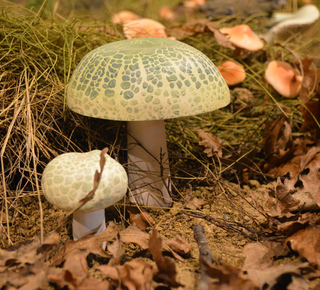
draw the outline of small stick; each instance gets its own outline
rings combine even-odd
[[[210,288],[210,278],[205,272],[205,268],[202,262],[202,260],[204,260],[208,263],[212,263],[213,261],[211,254],[210,248],[205,234],[204,229],[201,225],[197,224],[193,226],[193,230],[195,235],[195,239],[198,245],[200,254],[200,258],[199,256],[201,267],[200,265],[201,273],[201,274],[197,287],[198,290],[209,290]]]

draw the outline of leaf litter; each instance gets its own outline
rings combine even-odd
[[[232,90],[236,103],[214,113],[182,120],[168,121],[168,139],[172,152],[173,182],[176,192],[173,208],[157,210],[120,203],[111,209],[107,209],[108,225],[105,231],[97,235],[89,235],[75,242],[70,240],[71,231],[69,222],[72,213],[67,214],[45,203],[38,188],[38,176],[48,160],[65,151],[79,151],[102,146],[105,126],[114,129],[119,140],[123,140],[122,128],[111,123],[106,126],[98,122],[91,122],[64,110],[63,91],[71,71],[86,52],[101,44],[123,38],[121,26],[97,24],[97,28],[85,26],[79,30],[67,22],[61,27],[57,22],[50,23],[52,34],[48,37],[46,22],[39,15],[35,17],[45,31],[25,20],[18,22],[4,14],[1,19],[1,34],[4,35],[1,82],[3,88],[1,118],[4,125],[1,155],[3,173],[1,177],[2,209],[2,244],[0,266],[0,287],[13,287],[17,289],[154,289],[160,285],[180,289],[194,289],[202,275],[201,268],[206,273],[205,285],[212,289],[317,289],[319,285],[319,175],[319,57],[305,54],[294,42],[283,45],[270,45],[262,52],[237,55],[227,38],[218,31],[225,20],[213,21],[198,19],[167,27],[168,34],[201,49],[217,64],[228,58],[236,58],[251,75],[240,87]],[[285,59],[299,67],[305,78],[298,100],[285,101],[271,90],[261,76],[266,62],[274,58]],[[202,225],[213,260],[204,260],[196,240],[193,225]],[[109,139],[110,151],[119,159],[124,158],[120,145]],[[96,173],[93,188],[88,197],[93,195],[103,168],[103,158],[100,173]],[[20,35],[30,35],[38,41],[29,49],[30,40]],[[63,124],[66,118],[75,129],[72,133]],[[39,160],[39,172],[34,170],[32,159]],[[67,49],[63,53],[59,48],[62,42]],[[89,129],[99,127],[102,135]],[[34,119],[31,123],[27,121],[31,111]],[[250,20],[253,27],[260,27],[257,22]],[[23,221],[33,215],[28,224]],[[244,97],[239,98],[239,88]]]

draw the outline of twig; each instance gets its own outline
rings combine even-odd
[[[195,235],[195,239],[197,242],[199,249],[200,255],[199,255],[201,274],[197,287],[198,290],[205,290],[210,289],[210,277],[205,273],[205,269],[202,260],[204,260],[209,263],[212,263],[212,258],[210,248],[207,239],[205,235],[204,229],[201,225],[197,224],[193,226],[193,230]]]

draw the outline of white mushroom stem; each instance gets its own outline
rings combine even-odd
[[[88,234],[98,234],[102,232],[106,229],[105,214],[105,209],[95,211],[91,212],[80,212],[76,211],[73,215],[73,222],[72,226],[73,232],[73,237],[74,241],[76,241],[82,237]]]
[[[160,207],[166,207],[172,205],[172,200],[170,194],[171,190],[170,171],[165,130],[165,124],[163,120],[156,120],[152,121],[135,121],[127,122],[128,138],[128,176],[130,192],[130,202],[136,202],[141,205]]]

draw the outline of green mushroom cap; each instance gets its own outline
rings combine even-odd
[[[227,105],[230,101],[230,95],[228,87],[217,68],[207,56],[190,45],[174,40],[162,38],[141,38],[137,39],[123,40],[106,44],[93,50],[84,57],[76,68],[72,76],[67,89],[67,104],[71,110],[86,116],[112,120],[133,121],[157,120],[189,116],[209,112]]]
[[[42,177],[42,188],[45,198],[51,203],[64,210],[73,210],[77,206],[79,201],[87,195],[92,190],[95,171],[100,169],[100,150],[95,150],[85,153],[65,153],[60,155],[49,162],[44,171]],[[123,198],[126,193],[128,184],[128,180],[126,172],[122,165],[106,154],[106,161],[100,183],[95,193],[94,198],[85,204],[79,211],[82,212],[89,212],[94,211],[108,207],[114,204]]]

